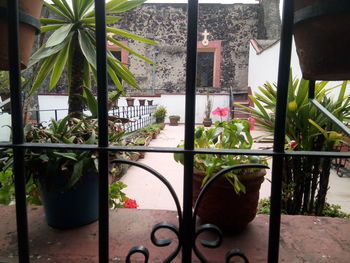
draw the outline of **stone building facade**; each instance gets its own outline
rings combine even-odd
[[[126,29],[135,34],[149,38],[158,42],[157,46],[150,45],[134,41],[127,41],[128,46],[156,62],[157,66],[153,66],[132,55],[128,55],[126,63],[135,75],[144,93],[164,93],[183,92],[185,88],[186,40],[187,36],[187,4],[172,4],[145,4],[121,15],[122,19],[117,23],[118,27]],[[248,68],[249,40],[258,36],[259,26],[259,4],[232,4],[228,5],[210,4],[200,4],[198,20],[198,68],[204,67],[206,55],[213,66],[212,75],[213,80],[198,86],[198,91],[204,91],[208,88],[213,92],[226,92],[231,89],[235,91],[243,91],[247,88],[248,74]],[[114,37],[119,40],[126,40],[119,37]],[[133,94],[133,90],[128,90]],[[208,54],[200,54],[203,52]]]

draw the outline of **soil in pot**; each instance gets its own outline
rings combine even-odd
[[[72,188],[64,189],[66,182],[63,176],[58,176],[54,182],[54,188],[51,183],[50,186],[42,180],[39,182],[41,195],[43,201],[46,219],[49,226],[60,229],[67,229],[82,226],[93,222],[98,219],[98,185],[99,175],[96,173],[86,173]]]
[[[21,52],[20,63],[21,61],[21,68],[25,69],[28,63],[32,50],[33,44],[35,39],[36,29],[32,26],[26,23],[20,21],[19,32],[19,48]],[[8,25],[4,19],[0,19],[0,69],[5,70],[9,70],[8,51]],[[19,0],[19,10],[36,18],[37,20],[40,16],[43,3],[43,0]],[[0,0],[0,7],[7,7],[6,0]]]
[[[261,170],[240,177],[240,181],[246,186],[246,193],[236,194],[232,186],[224,176],[219,179],[208,188],[199,206],[197,215],[199,216],[201,223],[208,223],[215,224],[223,230],[231,232],[241,232],[256,216],[259,198],[259,191],[266,172],[265,170]],[[193,198],[193,205],[197,198],[201,189],[202,180],[204,177],[204,172],[198,171],[198,170],[194,172]]]

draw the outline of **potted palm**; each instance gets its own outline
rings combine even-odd
[[[162,106],[158,107],[154,112],[153,115],[156,119],[156,123],[164,123],[164,120],[166,116],[167,112],[166,108]]]
[[[214,224],[225,230],[237,232],[245,228],[256,216],[258,204],[260,187],[264,179],[266,173],[264,169],[248,168],[242,168],[237,170],[229,171],[220,178],[207,189],[198,207],[198,215],[201,221]],[[250,126],[248,121],[238,119],[234,119],[229,121],[215,122],[214,127],[208,128],[201,126],[196,127],[195,132],[195,148],[250,149],[253,142],[250,132]],[[198,198],[201,188],[205,186],[215,175],[225,168],[240,164],[266,164],[266,160],[256,156],[236,155],[214,154],[196,154],[194,157],[194,174],[193,199],[194,201]],[[176,153],[173,158],[178,162],[183,163],[183,155]]]
[[[308,86],[308,81],[303,79],[293,79],[291,74],[289,84],[288,103],[286,121],[286,126],[285,149],[293,151],[332,151],[336,145],[342,142],[348,144],[345,137],[340,132],[340,128],[322,114],[309,102],[307,94]],[[304,156],[306,157],[287,157],[285,161],[283,177],[282,200],[282,210],[289,214],[295,214],[322,215],[325,207],[331,166],[331,160],[328,158],[316,158]],[[274,125],[276,109],[276,102],[277,90],[276,86],[267,82],[264,86],[260,87],[261,93],[256,93],[249,96],[256,106],[247,107],[239,104],[234,104],[250,111],[255,120],[255,125],[266,132],[265,134],[257,139],[262,139],[272,136],[274,132]],[[349,123],[350,117],[350,96],[346,94],[347,83],[346,81],[339,85],[332,87],[327,87],[327,81],[316,82],[315,89],[315,98],[318,102],[329,110],[336,118],[345,123]],[[336,88],[340,89],[338,98],[334,99],[330,96],[330,91]]]
[[[48,39],[31,57],[28,67],[38,63],[37,72],[35,72],[35,78],[31,90],[31,95],[38,89],[46,77],[50,76],[49,89],[54,88],[63,74],[65,69],[67,73],[68,95],[68,100],[69,112],[71,116],[80,118],[83,114],[84,103],[83,96],[83,87],[91,88],[91,76],[95,77],[97,68],[96,59],[95,17],[94,0],[78,0],[72,1],[72,5],[67,4],[66,0],[55,0],[53,5],[48,0],[43,3],[53,14],[55,18],[41,18],[40,22],[44,25],[40,28],[43,33],[48,32],[53,32]],[[111,52],[107,51],[107,69],[109,76],[119,91],[124,91],[124,88],[119,78],[125,83],[135,88],[140,89],[135,78],[128,68],[116,58]],[[128,1],[127,3],[123,0],[111,0],[106,3],[106,18],[107,24],[113,24],[121,18],[114,15],[134,8],[144,2],[142,1]],[[154,41],[138,36],[126,31],[114,27],[106,26],[106,32],[129,38],[149,44],[156,44]],[[126,46],[111,36],[107,34],[106,39],[119,47],[127,49],[129,52],[154,65],[152,61]]]
[[[178,126],[178,123],[180,119],[180,116],[178,115],[170,115],[169,118],[170,122],[170,126]]]

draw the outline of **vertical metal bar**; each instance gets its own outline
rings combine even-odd
[[[55,108],[55,119],[57,122],[58,119],[57,110]]]
[[[107,90],[106,85],[107,81],[106,60],[106,32],[105,9],[105,1],[95,0],[96,22],[96,41],[97,63],[98,66],[97,71],[97,79],[98,111],[99,135],[99,147],[108,147],[108,121],[107,98]],[[108,152],[106,148],[99,151],[99,208],[99,263],[109,263],[109,226],[108,187]]]
[[[185,120],[185,139],[184,148],[187,150],[194,150],[194,134],[195,116],[196,74],[197,43],[197,29],[198,7],[198,0],[188,0],[188,13],[187,36],[187,47],[186,70],[186,87]],[[193,153],[185,153],[184,164],[184,182],[183,193],[184,197],[183,206],[183,223],[181,229],[181,235],[183,244],[182,251],[182,262],[185,263],[192,262],[192,249],[194,242],[194,223],[192,219],[192,205],[193,171]]]
[[[276,116],[275,122],[274,139],[274,152],[284,153],[286,116],[288,93],[288,86],[290,70],[291,51],[293,28],[293,1],[285,0],[283,7],[282,28],[281,35],[278,76],[277,89]],[[280,224],[281,220],[281,201],[282,181],[283,163],[284,157],[282,155],[273,157],[272,172],[271,201],[271,209],[269,229],[268,263],[278,263],[279,253]]]
[[[12,124],[13,138],[13,144],[21,144],[24,142],[23,123],[23,114],[21,104],[21,84],[20,69],[19,46],[19,25],[18,4],[18,0],[8,0],[7,3],[8,11],[8,15],[7,19],[8,23],[9,57],[10,75],[11,99]],[[16,217],[18,240],[18,245],[19,263],[25,263],[29,262],[28,230],[26,203],[24,169],[24,149],[14,149],[14,162],[13,167],[15,178]]]
[[[308,98],[310,99],[314,99],[315,93],[315,81],[313,80],[309,80]]]

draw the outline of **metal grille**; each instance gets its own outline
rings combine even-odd
[[[100,175],[99,192],[99,263],[109,263],[109,238],[108,179],[108,150],[163,152],[171,153],[178,152],[184,153],[185,157],[184,172],[184,199],[182,211],[171,186],[162,176],[152,169],[131,161],[118,161],[142,167],[156,176],[164,182],[176,201],[179,215],[179,227],[161,223],[155,226],[151,234],[152,241],[161,246],[154,236],[158,228],[168,228],[175,232],[179,239],[179,244],[175,252],[164,262],[169,262],[180,252],[183,263],[192,262],[192,251],[200,258],[202,262],[206,262],[195,247],[195,239],[199,232],[209,227],[218,233],[221,232],[212,226],[203,226],[195,229],[195,215],[192,211],[193,157],[195,153],[212,153],[231,154],[264,155],[273,157],[272,174],[271,207],[268,254],[268,262],[278,262],[279,249],[281,200],[282,172],[283,159],[288,156],[344,157],[348,157],[345,153],[325,152],[307,152],[303,151],[293,152],[284,150],[285,124],[292,37],[293,21],[293,1],[284,1],[279,68],[276,119],[273,151],[255,150],[222,150],[194,149],[195,83],[196,78],[197,24],[198,0],[189,0],[188,9],[188,22],[186,76],[185,144],[183,149],[179,148],[152,148],[108,146],[107,112],[107,92],[105,26],[105,0],[95,0],[96,18],[98,97],[99,145],[81,145],[43,144],[32,144],[24,142],[21,97],[20,65],[18,51],[18,1],[8,0],[9,38],[11,97],[13,140],[12,144],[2,144],[1,147],[12,148],[14,152],[14,168],[16,191],[16,211],[18,239],[19,263],[29,262],[28,236],[24,172],[24,149],[29,148],[63,148],[93,150],[99,150],[99,169]],[[234,257],[240,257],[247,263],[249,256],[236,251],[229,251],[226,258],[227,262]],[[142,253],[148,258],[147,249],[143,247],[134,247],[126,257],[128,263],[133,253]],[[219,243],[211,245],[215,248]]]

